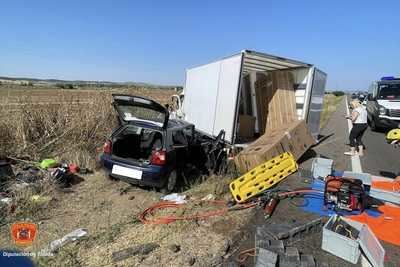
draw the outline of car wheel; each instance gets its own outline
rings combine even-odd
[[[174,171],[171,171],[167,178],[167,180],[164,186],[161,190],[162,193],[165,194],[171,193],[175,189],[177,182],[177,174],[176,170],[172,170]]]
[[[372,118],[370,121],[370,124],[369,122],[371,130],[375,132],[376,131],[378,131],[377,125],[376,124],[375,119]]]

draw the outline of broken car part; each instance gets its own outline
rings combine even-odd
[[[63,246],[69,243],[77,240],[83,237],[88,235],[88,231],[86,229],[80,228],[71,232],[60,239],[55,240],[50,243],[50,251],[53,252],[57,251],[58,250]]]

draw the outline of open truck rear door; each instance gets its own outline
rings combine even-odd
[[[312,88],[309,91],[308,113],[306,115],[306,121],[309,129],[312,136],[317,140],[320,130],[320,121],[321,113],[323,109],[323,102],[325,90],[326,79],[327,75],[323,72],[315,67],[312,68],[311,83],[308,85]]]
[[[235,122],[237,119],[237,111],[239,96],[239,86],[241,75],[241,71],[243,54],[241,53],[234,56],[230,57],[211,63],[187,70],[186,81],[186,88],[191,88],[185,92],[185,107],[190,107],[185,109],[185,120],[195,123],[196,128],[206,133],[217,136],[221,130],[225,130],[225,140],[232,144],[233,142],[235,127]]]

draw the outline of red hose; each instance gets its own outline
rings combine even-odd
[[[219,206],[223,206],[223,208],[211,211],[200,213],[194,215],[184,216],[175,216],[171,215],[163,216],[152,219],[147,219],[148,215],[154,216],[155,211],[163,209],[172,208],[176,209],[185,206],[182,204],[177,204],[173,202],[166,201],[162,201],[146,209],[139,215],[139,219],[142,223],[147,224],[167,224],[179,220],[192,220],[203,219],[215,216],[223,215],[227,213],[228,209],[225,201],[204,201],[214,205]]]
[[[258,205],[262,201],[258,200],[253,202],[242,204],[238,204],[234,206],[229,208],[227,205],[228,203],[224,201],[217,201],[203,201],[215,206],[222,206],[222,208],[211,211],[204,212],[186,216],[178,216],[170,215],[162,216],[150,219],[147,217],[154,216],[156,211],[163,209],[176,209],[181,208],[185,206],[184,204],[177,204],[173,202],[167,201],[162,201],[154,205],[147,208],[141,213],[139,215],[139,219],[142,223],[147,224],[168,224],[180,220],[194,220],[205,219],[211,217],[224,215],[231,211],[240,210],[254,207]],[[297,190],[278,194],[279,197],[287,197],[301,194],[316,193],[321,193],[320,191],[309,189],[305,189],[301,190]]]

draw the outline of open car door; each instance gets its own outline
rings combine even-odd
[[[169,113],[167,108],[160,104],[152,100],[137,96],[126,95],[118,94],[113,94],[113,104],[118,114],[121,123],[138,122],[145,122],[150,123],[163,128],[167,128],[169,117]]]

